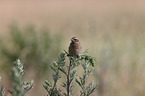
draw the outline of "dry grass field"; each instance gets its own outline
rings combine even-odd
[[[89,48],[89,54],[96,57],[96,65],[95,67],[96,71],[94,75],[95,82],[99,85],[101,82],[102,86],[101,85],[102,89],[98,88],[96,92],[93,96],[145,96],[145,58],[145,5],[144,7],[145,1],[141,0],[108,0],[89,0],[91,1],[83,0],[75,0],[71,1],[61,0],[27,0],[14,0],[12,1],[8,0],[0,1],[0,37],[4,37],[8,35],[10,30],[9,27],[11,24],[15,24],[19,26],[23,30],[26,26],[30,25],[34,26],[36,30],[44,29],[46,28],[50,30],[50,35],[55,38],[55,34],[60,34],[63,38],[63,42],[60,50],[67,49],[70,42],[70,38],[73,36],[80,38],[83,47],[82,52]],[[37,96],[41,96],[45,94],[42,85],[40,89],[35,87],[41,86],[36,84],[33,89],[29,91],[30,96],[35,96],[38,94]],[[27,78],[33,79],[34,73],[31,73],[32,76],[27,75],[29,72],[25,72]],[[0,67],[0,75],[5,74]],[[2,82],[7,82],[4,80],[9,78],[2,78]],[[3,38],[3,40],[6,40],[8,38]],[[43,80],[39,83],[42,84]],[[35,91],[39,89],[39,91]]]

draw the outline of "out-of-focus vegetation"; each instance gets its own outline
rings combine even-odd
[[[1,86],[0,91],[0,96],[4,96],[5,92],[4,93],[4,88],[5,87]]]
[[[4,25],[6,21],[12,21],[13,19],[17,21],[20,27],[29,24],[33,24],[38,27],[33,27],[19,28],[19,26],[8,28],[6,29],[11,31],[15,29],[14,32],[6,32],[0,29],[1,34],[0,57],[0,74],[2,77],[2,82],[7,80],[8,82],[9,78],[5,78],[3,74],[6,74],[10,68],[9,64],[13,63],[17,57],[23,58],[22,61],[26,66],[26,70],[32,70],[30,71],[26,71],[25,75],[30,74],[29,79],[33,79],[34,74],[38,74],[49,65],[41,59],[41,56],[44,56],[46,61],[54,59],[58,56],[58,52],[55,54],[51,54],[57,51],[63,49],[67,50],[71,37],[75,36],[79,38],[82,45],[82,51],[89,49],[89,53],[93,56],[96,57],[97,63],[95,67],[96,71],[94,77],[96,80],[98,87],[96,94],[100,94],[102,96],[145,96],[145,81],[145,69],[145,59],[144,61],[145,53],[145,23],[144,2],[134,1],[129,2],[129,0],[119,2],[112,0],[110,1],[102,1],[96,3],[95,1],[91,2],[79,1],[78,3],[74,2],[64,2],[55,3],[57,2],[47,3],[37,3],[33,9],[30,2],[25,10],[25,8],[27,3],[20,2],[16,3],[12,3],[12,8],[13,14],[7,14],[10,12],[4,11],[2,13],[7,15],[5,20],[0,19],[2,23],[0,25]],[[40,43],[41,39],[39,38],[45,36],[42,31],[38,29],[42,27],[49,27],[48,36],[52,40],[50,44],[52,44],[50,50],[47,46],[45,50],[50,51],[47,54],[43,55],[44,51],[39,48],[46,45],[41,42],[42,46],[38,46],[37,38]],[[16,33],[15,31],[17,31],[17,34],[23,34],[20,39],[28,41],[27,44],[23,43],[21,44],[25,44],[26,48],[21,47],[16,42],[21,41],[12,39]],[[40,89],[44,88],[41,86],[35,86],[35,83],[32,91],[34,90],[36,94],[31,95],[35,96],[41,91],[35,91],[35,87],[41,87]],[[64,39],[62,43],[60,43],[57,37],[59,34],[63,35],[62,38]],[[32,29],[36,31],[36,36],[30,34],[34,32],[25,32]],[[43,61],[44,65],[41,63],[37,63]],[[28,38],[23,39],[23,37],[29,37]],[[49,41],[42,40],[44,41],[49,43]],[[48,74],[43,77],[48,77]],[[75,88],[76,93],[78,88]],[[18,4],[20,6],[14,6]],[[17,30],[21,30],[19,33]],[[5,41],[6,43],[1,44]],[[35,41],[37,43],[35,46]],[[39,77],[35,79],[40,79]],[[30,10],[26,10],[27,9],[32,9]],[[27,45],[33,46],[31,47]],[[24,60],[28,60],[27,62]],[[54,57],[51,56],[54,55]]]
[[[20,28],[12,25],[10,34],[6,35],[8,37],[1,37],[1,48],[0,46],[1,51],[0,72],[7,75],[9,69],[12,67],[8,65],[12,63],[16,58],[20,57],[24,63],[27,71],[28,69],[32,70],[28,72],[26,71],[26,75],[29,74],[31,75],[29,79],[35,75],[30,72],[33,72],[39,76],[43,72],[45,73],[49,67],[49,65],[54,58],[58,56],[58,51],[62,48],[67,50],[71,36],[77,36],[80,40],[83,47],[82,50],[89,49],[89,53],[97,59],[96,73],[94,76],[96,79],[97,85],[99,85],[98,90],[96,94],[106,95],[121,96],[137,96],[135,95],[144,96],[145,94],[144,89],[145,89],[144,85],[145,75],[144,77],[145,69],[144,71],[145,63],[144,59],[145,55],[145,26],[144,28],[145,22],[145,17],[143,13],[138,14],[128,13],[117,14],[111,15],[107,17],[96,17],[92,16],[92,18],[88,17],[83,17],[79,20],[76,15],[76,19],[70,18],[67,22],[69,26],[65,28],[65,27],[61,28],[64,30],[61,33],[65,36],[63,44],[60,38],[57,33],[53,33],[53,36],[49,36],[49,31],[41,31],[34,32],[35,28],[33,27],[28,27],[25,29],[18,29]],[[80,32],[75,33],[76,28]],[[44,88],[39,85],[41,89]],[[73,19],[73,23],[70,21]],[[50,48],[48,45],[46,44],[50,44]],[[39,77],[35,79],[40,79],[40,77]],[[4,78],[2,76],[2,81]],[[41,91],[36,91],[39,93]],[[71,32],[67,31],[70,30]]]
[[[55,57],[57,57],[58,53],[59,52],[60,52],[61,47],[62,39],[60,35],[56,35],[54,36],[50,35],[50,34],[49,30],[45,29],[39,30],[38,32],[35,27],[31,26],[21,29],[16,25],[14,25],[14,24],[10,26],[10,34],[4,37],[0,37],[0,50],[1,62],[0,66],[1,72],[5,72],[8,76],[8,72],[13,64],[13,63],[17,58],[21,58],[25,65],[26,69],[35,71],[36,77],[36,78],[40,78],[44,76],[48,73],[48,69],[50,64],[51,64]]]
[[[11,96],[25,96],[27,92],[31,89],[33,85],[33,81],[28,82],[24,81],[23,82],[24,68],[23,64],[19,59],[17,60],[16,60],[11,70],[12,73],[13,87],[11,90],[7,90],[11,93]]]

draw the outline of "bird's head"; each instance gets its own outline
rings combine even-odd
[[[79,42],[79,39],[75,37],[72,37],[71,41],[72,43],[76,43]]]

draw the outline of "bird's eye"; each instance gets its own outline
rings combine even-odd
[[[78,39],[74,39],[75,42],[79,42],[79,40]]]
[[[76,41],[78,39],[73,39]]]

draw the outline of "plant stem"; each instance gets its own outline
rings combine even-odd
[[[84,96],[86,96],[86,88],[85,90],[86,84],[86,79],[87,71],[87,67],[85,70],[85,74],[84,77],[85,75],[84,80],[84,87],[83,85],[84,89]],[[85,62],[85,67],[87,64],[87,62]]]
[[[53,96],[55,87],[58,80],[58,77],[55,81],[54,79],[54,84],[52,89],[51,92],[50,96]],[[57,76],[58,71],[57,71],[55,76]]]
[[[56,85],[56,82],[54,82],[54,83],[50,96],[53,96],[54,89]]]
[[[67,81],[67,96],[70,96],[70,88],[71,84],[70,79],[70,73],[72,65],[72,61],[71,63],[72,58],[70,58],[70,63],[68,68]]]

